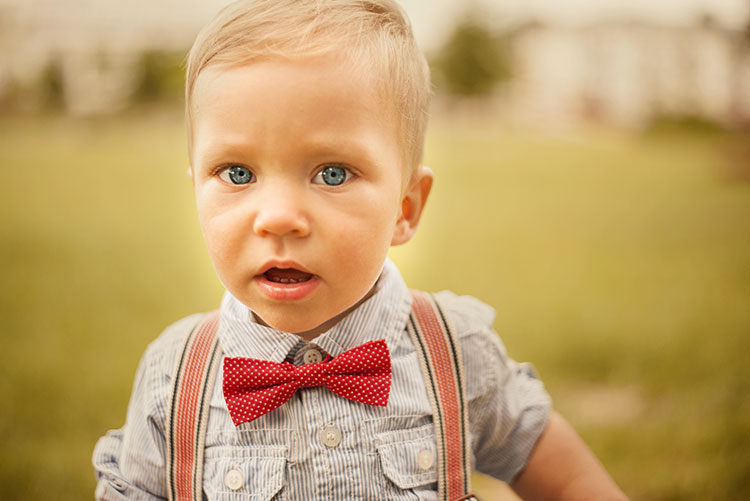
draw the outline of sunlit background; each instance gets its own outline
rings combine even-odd
[[[436,184],[416,239],[391,253],[411,287],[476,295],[497,309],[496,328],[513,358],[534,362],[560,411],[571,421],[632,500],[750,500],[750,152],[750,0],[431,0],[403,1],[432,66],[436,93],[425,161],[436,173]],[[198,30],[224,2],[197,0],[0,0],[0,459],[0,500],[91,499],[95,483],[90,457],[96,438],[123,423],[134,371],[145,346],[168,324],[186,314],[216,308],[222,293],[204,249],[193,206],[181,112],[184,56]],[[510,499],[506,487],[478,476],[477,486],[487,500]]]

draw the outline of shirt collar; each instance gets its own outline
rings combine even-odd
[[[347,350],[372,340],[385,339],[389,346],[393,346],[397,336],[401,334],[407,322],[411,305],[411,296],[396,266],[388,259],[385,263],[377,283],[375,293],[331,328],[310,341],[332,356],[336,356]],[[239,356],[279,362],[283,361],[292,348],[304,341],[297,335],[277,330],[257,323],[251,310],[226,291],[221,306],[221,321],[218,335],[225,355],[232,357]]]

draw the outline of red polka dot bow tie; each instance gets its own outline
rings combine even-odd
[[[277,408],[289,400],[299,388],[322,386],[345,398],[364,403],[383,406],[387,404],[391,383],[391,364],[389,352],[385,340],[369,342],[347,351],[332,359],[300,366],[296,366],[286,361],[282,363],[241,357],[228,357],[223,360],[223,394],[232,419],[235,426],[251,421]]]

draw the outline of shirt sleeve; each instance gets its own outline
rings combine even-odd
[[[527,363],[518,363],[508,357],[506,351],[492,325],[495,310],[473,298],[441,293],[441,304],[446,303],[451,313],[461,345],[469,407],[469,419],[476,470],[485,473],[510,484],[523,471],[538,440],[545,428],[551,411],[551,400],[532,365]]]
[[[121,429],[110,431],[97,442],[92,459],[98,481],[95,496],[99,500],[153,500],[166,499],[165,424],[172,375],[176,352],[187,334],[196,321],[197,316],[191,316],[178,322],[166,330],[146,351],[138,367],[127,413],[126,423]]]

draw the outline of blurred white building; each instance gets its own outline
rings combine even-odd
[[[691,115],[704,117],[727,125],[750,121],[750,40],[743,43],[741,34],[710,25],[687,27],[663,27],[637,22],[618,22],[608,21],[584,27],[570,27],[534,25],[522,31],[513,39],[511,53],[514,78],[508,90],[508,107],[513,118],[526,124],[565,127],[589,120],[594,120],[626,127],[640,127],[656,115]]]

